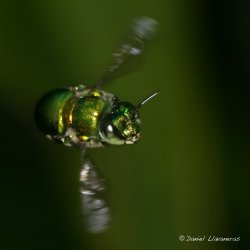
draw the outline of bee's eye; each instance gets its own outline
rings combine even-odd
[[[109,115],[103,119],[100,126],[100,135],[103,140],[107,143],[113,145],[120,145],[125,143],[125,141],[123,137],[119,132],[115,126],[114,126],[111,115]]]

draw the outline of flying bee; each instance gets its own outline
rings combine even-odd
[[[138,112],[139,108],[149,100],[157,95],[157,91],[152,94],[136,106],[126,101],[122,101],[117,97],[112,94],[102,90],[105,85],[114,80],[124,73],[123,71],[136,63],[141,56],[146,43],[150,41],[154,34],[157,24],[156,20],[146,17],[141,17],[134,21],[129,38],[122,43],[118,49],[113,55],[113,62],[99,82],[91,87],[80,85],[66,87],[53,90],[44,95],[37,103],[35,111],[35,117],[38,128],[50,139],[66,146],[75,146],[80,148],[82,156],[82,163],[80,175],[81,193],[83,196],[83,206],[86,216],[88,228],[91,232],[100,232],[106,229],[110,220],[110,213],[109,208],[103,194],[105,190],[105,180],[100,175],[93,162],[85,154],[86,148],[103,147],[110,145],[114,145],[133,144],[138,141],[140,137],[141,123]]]

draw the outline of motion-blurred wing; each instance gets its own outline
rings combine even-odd
[[[110,210],[107,204],[105,194],[105,179],[99,173],[91,160],[85,156],[85,159],[83,159],[82,166],[80,174],[80,183],[81,187],[80,191],[82,196],[83,210],[85,215],[87,226],[88,231],[92,233],[99,233],[104,231],[108,228],[110,220]]]
[[[102,78],[100,83],[97,84],[97,87],[102,87],[106,83],[111,81],[135,69],[139,65],[141,64],[142,60],[142,54],[146,44],[150,41],[156,32],[157,23],[154,19],[147,17],[141,17],[133,21],[131,28],[128,38],[121,44],[117,50],[113,55],[113,61],[111,65],[106,72]]]

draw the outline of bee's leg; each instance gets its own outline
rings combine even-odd
[[[55,141],[57,143],[62,144],[66,146],[73,146],[80,147],[82,143],[78,138],[76,132],[73,128],[68,128],[64,134],[60,135],[56,135],[50,136],[52,135],[46,135],[46,137],[50,140]]]

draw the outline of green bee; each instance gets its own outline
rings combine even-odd
[[[110,93],[102,90],[103,86],[121,75],[123,70],[141,58],[142,52],[145,45],[152,37],[155,32],[157,22],[151,18],[143,17],[134,21],[129,39],[122,44],[114,54],[114,61],[99,83],[91,87],[80,85],[66,87],[53,90],[44,95],[37,103],[35,113],[35,117],[38,128],[50,139],[67,146],[76,146],[80,148],[82,153],[82,167],[80,175],[81,191],[83,195],[84,209],[86,215],[87,213],[88,226],[91,232],[100,232],[106,229],[110,218],[109,209],[105,200],[100,195],[105,189],[104,178],[100,177],[93,163],[85,154],[86,148],[101,147],[113,145],[133,144],[139,140],[141,123],[139,117],[138,111],[140,107],[150,99],[157,95],[157,91],[144,100],[139,105],[135,106],[128,102],[119,100],[119,98]]]

